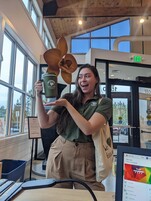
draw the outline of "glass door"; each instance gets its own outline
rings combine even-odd
[[[151,88],[145,87],[139,87],[139,114],[140,132],[140,144],[142,148],[150,148],[151,150]]]
[[[123,145],[128,145],[145,148],[150,148],[151,150],[151,88],[149,83],[144,83],[131,81],[127,81],[115,79],[109,79],[108,86],[109,92],[108,90],[109,97],[111,97],[113,105],[113,116],[110,125],[111,127],[114,146],[116,148],[118,144]]]
[[[112,133],[114,147],[116,148],[118,144],[123,145],[128,145],[138,147],[147,147],[147,146],[151,148],[151,114],[151,74],[150,65],[140,63],[124,62],[99,59],[96,59],[96,66],[98,69],[101,76],[101,80],[105,86],[103,89],[105,89],[104,94],[108,97],[112,99],[113,103],[113,117],[110,121],[110,125]]]
[[[112,133],[113,141],[114,145],[122,144],[124,145],[128,145],[130,142],[130,135],[131,129],[130,124],[131,114],[130,116],[131,106],[131,87],[127,85],[111,84],[111,95],[113,106],[112,128]]]

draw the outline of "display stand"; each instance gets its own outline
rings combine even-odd
[[[27,117],[28,119],[28,129],[29,139],[32,139],[31,155],[30,166],[30,175],[28,180],[32,180],[36,179],[31,177],[32,173],[33,156],[34,148],[34,141],[39,138],[41,138],[41,130],[38,122],[38,118],[34,116],[30,117],[32,116]]]

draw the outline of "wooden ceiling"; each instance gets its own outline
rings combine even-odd
[[[55,34],[56,39],[62,36],[76,35],[78,33],[84,33],[97,27],[101,27],[114,22],[124,17],[130,18],[128,17],[147,16],[151,16],[151,0],[38,0],[39,3],[43,11],[43,16],[49,28],[50,24]],[[81,18],[83,18],[83,25],[79,26],[77,21]]]

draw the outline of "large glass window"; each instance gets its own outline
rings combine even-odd
[[[53,47],[52,43],[51,42],[51,37],[49,33],[49,30],[43,18],[42,17],[42,13],[37,1],[33,0],[22,0],[29,14],[29,15],[34,23],[39,33],[41,38],[42,38],[45,45],[48,49]]]
[[[90,47],[90,40],[88,39],[74,39],[76,40],[72,40],[72,50],[73,50],[75,51],[71,53],[79,53],[80,50],[80,53],[84,53],[88,52],[88,51]]]
[[[1,63],[0,76],[0,132],[0,136],[3,136],[15,134],[22,133],[27,131],[27,126],[26,117],[34,115],[34,109],[33,105],[35,105],[34,90],[34,83],[36,80],[37,65],[35,63],[25,50],[22,48],[20,46],[13,36],[12,37],[6,29],[4,35],[3,47],[2,51],[3,59]]]
[[[118,63],[119,64],[115,63],[110,63],[109,66],[109,78],[112,79],[116,79],[129,80],[140,81],[142,76],[146,77],[151,76],[151,71],[149,71],[150,66],[147,66],[146,64],[146,68],[139,65],[140,64],[136,65],[132,65],[125,63],[120,63],[122,64]]]
[[[29,0],[22,0],[28,11],[29,5]]]
[[[20,88],[18,89],[22,89],[23,87],[23,79],[24,73],[23,75],[24,67],[24,56],[22,52],[17,48],[16,60],[15,71],[15,84],[14,82],[15,87]]]
[[[10,68],[11,68],[10,64],[11,66],[11,57],[12,45],[12,41],[8,39],[8,38],[5,34],[4,36],[3,45],[3,49],[2,53],[3,57],[3,61],[1,65],[0,74],[0,79],[6,82],[9,82]]]
[[[109,37],[109,25],[108,27],[102,28],[91,32],[91,36],[94,37],[101,37],[99,36],[104,37]]]
[[[33,0],[22,0],[31,17],[31,18],[33,21],[36,27],[39,29],[38,25],[39,27],[39,16],[37,10],[35,9],[34,2]]]
[[[130,35],[130,29],[129,20],[125,20],[99,29],[89,32],[85,34],[79,35],[71,39],[71,52],[75,54],[86,53],[88,52],[90,48],[95,48],[109,50],[113,50],[113,44],[116,38],[125,35]],[[120,44],[119,50],[122,52],[130,52],[130,42],[127,41]]]
[[[44,27],[43,29],[42,36],[43,42],[44,40],[45,45],[48,49],[51,48],[52,48],[52,46],[49,39],[47,32]]]
[[[14,91],[13,102],[12,106],[13,104],[11,115],[12,113],[11,118],[11,133],[18,133],[20,131],[21,125],[21,108],[23,107],[22,104],[22,94],[18,92]]]
[[[31,116],[33,112],[32,113],[33,110],[32,105],[33,107],[32,102],[32,97],[28,96],[26,96],[25,109],[25,117],[30,116]]]
[[[109,40],[107,39],[92,39],[91,42],[91,47],[94,48],[102,49],[109,50]]]
[[[31,17],[33,21],[37,28],[38,26],[38,15],[33,5],[32,6],[31,13]]]
[[[8,88],[2,85],[0,85],[0,136],[5,136],[6,132],[7,124],[6,125],[7,119],[7,115],[8,109],[7,105],[8,107]]]
[[[129,26],[129,20],[126,20],[112,25],[110,26],[111,30],[111,36],[113,37],[114,36],[115,37],[119,37],[124,35],[122,34],[127,35],[131,34],[130,33]]]
[[[26,90],[27,93],[32,94],[33,94],[33,85],[34,73],[33,75],[34,71],[34,64],[30,61],[28,59],[27,77]]]

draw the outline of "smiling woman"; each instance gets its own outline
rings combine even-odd
[[[110,119],[112,112],[112,103],[110,99],[104,97],[100,104],[99,100],[101,96],[99,87],[100,81],[99,75],[97,70],[95,67],[88,64],[85,64],[79,68],[78,74],[76,80],[76,87],[73,93],[69,93],[65,94],[60,98],[52,102],[45,104],[48,106],[52,106],[50,110],[46,113],[42,101],[41,93],[42,89],[42,84],[39,80],[35,84],[38,117],[41,128],[48,128],[52,126],[56,125],[57,132],[59,136],[57,138],[51,145],[48,157],[46,171],[46,177],[49,178],[63,179],[64,178],[72,178],[81,179],[87,183],[93,190],[104,190],[104,185],[101,183],[96,181],[95,162],[95,150],[92,138],[92,134],[96,131],[102,126]],[[69,188],[73,188],[73,184],[58,184],[57,187]],[[75,183],[74,187],[79,189],[82,187]]]

